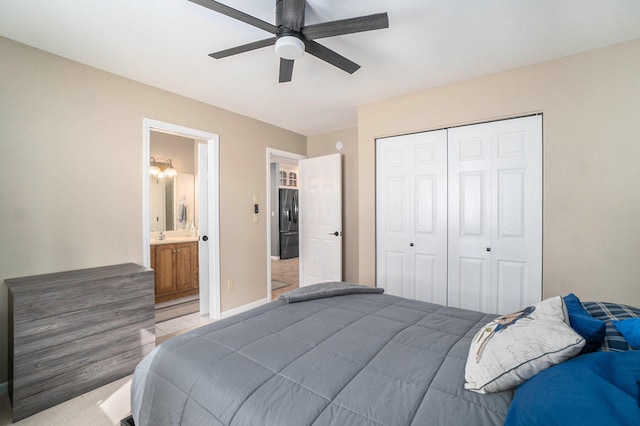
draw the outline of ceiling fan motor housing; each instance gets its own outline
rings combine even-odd
[[[283,30],[277,37],[275,44],[275,50],[277,55],[283,59],[292,60],[298,59],[304,54],[305,48],[304,38],[300,33],[290,30]]]

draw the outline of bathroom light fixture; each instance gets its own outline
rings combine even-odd
[[[152,156],[150,158],[150,166],[149,170],[151,175],[158,178],[172,177],[177,175],[177,171],[173,168],[171,159],[156,158]]]

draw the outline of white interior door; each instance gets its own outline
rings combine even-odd
[[[441,304],[447,304],[447,141],[446,130],[435,131],[378,139],[376,143],[377,171],[376,175],[377,255],[377,286],[385,288],[386,293]]]
[[[198,222],[197,227],[201,236],[209,234],[208,211],[208,146],[205,144],[198,144],[197,160],[198,174],[198,183],[196,187],[198,203]],[[199,291],[200,315],[210,314],[210,293],[208,284],[209,282],[209,244],[200,239],[198,244],[199,256]]]
[[[201,222],[206,217],[206,233],[199,227],[199,250],[206,252],[206,257],[199,256],[200,265],[206,264],[208,269],[205,281],[200,280],[200,291],[207,288],[209,319],[220,319],[220,236],[219,213],[219,141],[217,136],[212,139],[208,139],[207,144],[199,144],[199,157],[207,159],[201,163],[206,165],[205,169],[199,169],[199,179],[206,179],[206,203],[202,202],[198,205],[203,215],[199,216]],[[201,299],[205,296],[201,292]]]
[[[502,314],[515,311],[541,300],[542,288],[542,120],[541,115],[453,128],[449,132],[449,305]]]
[[[341,159],[340,153],[326,156],[310,158],[299,161],[299,190],[300,212],[299,220],[300,262],[300,287],[326,281],[342,281],[342,182]]]

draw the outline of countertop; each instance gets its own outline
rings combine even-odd
[[[167,237],[161,240],[159,239],[153,239],[155,238],[150,239],[150,245],[174,244],[178,243],[191,242],[195,242],[199,240],[199,237],[179,236],[181,237]]]

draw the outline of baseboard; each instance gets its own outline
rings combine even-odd
[[[0,395],[6,393],[8,393],[8,382],[2,382],[4,383],[0,383]]]
[[[220,313],[220,318],[222,319],[230,317],[244,312],[262,305],[266,304],[270,302],[270,298],[266,298],[229,310]]]

